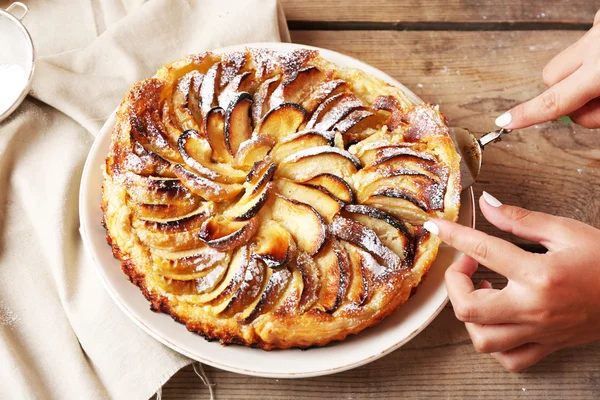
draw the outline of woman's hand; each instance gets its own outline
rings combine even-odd
[[[522,128],[557,119],[562,116],[569,115],[574,122],[587,128],[600,128],[600,10],[595,17],[593,28],[589,31],[578,41],[559,54],[547,64],[543,71],[543,81],[549,89],[533,99],[519,105],[496,119],[496,124],[501,127],[512,129]]]
[[[449,221],[436,219],[426,222],[424,227],[451,246],[466,254],[446,271],[446,284],[457,318],[465,323],[476,351],[490,353],[509,371],[516,372],[533,364],[558,349],[600,340],[600,230],[571,219],[553,216],[502,204],[486,192],[480,199],[480,207],[486,219],[501,230],[541,244],[549,250],[546,254],[529,253],[506,241]],[[493,289],[489,282],[483,281],[476,290],[470,278],[477,268],[478,262],[508,278],[508,285],[502,290]]]

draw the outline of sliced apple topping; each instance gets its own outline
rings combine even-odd
[[[313,208],[324,218],[326,222],[330,223],[342,207],[342,203],[327,193],[318,189],[291,181],[286,179],[280,179],[276,181],[276,189],[278,193],[287,198],[309,205]]]
[[[350,267],[342,264],[349,262],[344,249],[335,241],[331,241],[319,252],[315,258],[315,264],[320,268],[321,286],[317,307],[328,313],[334,312],[339,306],[345,296],[348,283],[348,278],[347,274]]]
[[[332,233],[339,238],[362,248],[375,256],[380,261],[389,268],[394,269],[399,269],[402,265],[402,259],[382,242],[375,231],[354,220],[338,215],[334,219],[330,227]]]
[[[391,132],[398,128],[406,125],[406,120],[405,111],[402,106],[399,100],[392,96],[379,96],[373,104],[372,108],[375,110],[384,110],[390,112],[389,119],[385,122]]]
[[[348,88],[349,84],[345,81],[340,79],[325,81],[320,84],[315,90],[311,92],[310,96],[302,102],[302,106],[310,113],[312,112],[322,103],[329,97],[338,93]]]
[[[360,306],[364,305],[368,301],[370,294],[370,284],[367,272],[364,267],[363,258],[365,253],[360,248],[348,243],[344,243],[344,246],[347,252],[350,272],[350,276],[346,296],[346,300],[350,310],[354,310],[356,305]]]
[[[232,100],[226,112],[225,125],[225,142],[228,150],[231,156],[235,156],[241,143],[249,139],[252,134],[252,127],[250,113],[252,102],[251,96],[246,92],[242,92],[237,95],[237,97]]]
[[[284,268],[275,269],[267,268],[269,278],[265,287],[258,301],[250,306],[243,314],[239,316],[241,321],[242,320],[247,323],[252,321],[261,315],[273,309],[278,303],[282,294],[284,293],[292,278],[292,273],[288,270]]]
[[[185,163],[201,176],[217,182],[230,183],[239,183],[244,181],[246,174],[242,171],[236,169],[227,164],[218,164],[211,161],[212,150],[209,141],[203,137],[195,130],[188,130],[181,135],[179,139],[179,151]]]
[[[207,200],[218,202],[223,202],[234,199],[243,189],[242,185],[235,183],[218,183],[206,178],[200,176],[186,169],[180,165],[175,165],[173,169],[178,178],[180,179],[182,184],[186,187],[193,193]]]
[[[276,165],[273,163],[269,157],[267,157],[260,161],[256,162],[246,177],[246,181],[244,185],[247,191],[252,195],[256,193],[271,180],[276,169]]]
[[[405,193],[404,197],[397,198],[404,198],[412,202],[426,212],[433,209],[443,208],[443,201],[441,205],[430,194],[435,191],[443,193],[443,186],[428,177],[427,175],[402,175],[379,179],[368,185],[359,193],[358,202],[362,203],[369,197],[382,194],[389,189],[393,189],[397,193]]]
[[[299,253],[296,260],[296,265],[302,276],[303,283],[303,287],[299,304],[299,309],[301,312],[305,312],[314,306],[319,299],[319,294],[321,290],[321,283],[320,268],[315,263],[312,257],[309,256],[305,253]]]
[[[233,161],[233,166],[237,168],[248,169],[254,165],[257,162],[264,159],[275,144],[274,140],[271,136],[263,134],[259,134],[247,140],[241,144]]]
[[[364,103],[352,93],[344,92],[329,98],[318,107],[307,124],[307,129],[325,130],[329,130],[333,129],[334,125],[344,118],[351,112],[355,110],[364,108]]]
[[[251,191],[247,191],[237,203],[225,211],[224,215],[229,218],[236,221],[245,221],[255,216],[260,210],[267,200],[272,190],[272,183],[268,183],[255,193]]]
[[[126,173],[122,179],[125,185],[128,194],[133,202],[141,204],[154,205],[171,204],[178,205],[197,200],[196,196],[185,186],[177,179],[157,177],[144,177],[131,173]]]
[[[408,222],[414,225],[421,225],[431,217],[419,206],[420,200],[411,193],[400,189],[386,187],[379,190],[374,193],[363,202],[366,204],[375,207],[387,212],[400,219]]]
[[[355,203],[355,198],[354,193],[350,185],[343,179],[335,175],[328,173],[324,173],[315,176],[304,183],[310,186],[326,191],[338,199],[346,203]]]
[[[227,265],[218,265],[207,274],[198,278],[186,280],[171,278],[164,276],[159,276],[156,280],[160,288],[166,293],[174,295],[196,295],[205,296],[205,293],[213,291],[222,280],[227,270]]]
[[[345,205],[344,211],[351,214],[352,219],[373,230],[378,236],[381,239],[382,243],[397,254],[402,256],[403,260],[407,260],[411,262],[414,254],[414,246],[411,231],[407,225],[390,214],[375,208],[363,205]]]
[[[169,140],[169,136],[165,130],[162,122],[156,113],[145,112],[142,116],[138,116],[132,113],[130,117],[130,132],[134,139],[140,143],[144,148],[153,152],[163,158],[170,161],[177,162],[181,162],[181,156],[177,150],[177,147]]]
[[[169,204],[147,204],[129,203],[135,216],[141,219],[148,220],[162,221],[169,220],[179,219],[195,211],[199,206],[201,202],[200,197],[194,195],[194,196],[179,203]]]
[[[242,73],[235,76],[224,88],[221,92],[218,97],[218,106],[227,109],[233,100],[234,101],[238,93],[243,92],[249,92],[252,88],[252,81],[253,83],[252,74],[247,71]]]
[[[253,256],[261,260],[270,268],[278,268],[286,264],[294,254],[295,245],[291,234],[280,224],[273,220],[267,220],[259,227],[258,231],[253,240],[257,244],[253,252]]]
[[[199,90],[204,77],[199,71],[193,70],[180,78],[174,88],[172,96],[172,107],[180,128],[183,130],[194,129],[198,130],[202,125],[202,117],[198,103]]]
[[[260,290],[264,280],[266,271],[264,264],[255,258],[250,257],[244,276],[243,280],[237,289],[231,297],[214,308],[213,312],[216,314],[220,314],[225,317],[229,317],[245,309],[261,294]]]
[[[210,246],[221,251],[233,249],[246,243],[253,237],[257,230],[259,223],[256,217],[246,221],[236,221],[220,216],[215,216],[206,220],[203,224],[198,234],[201,239]]]
[[[204,131],[207,138],[212,149],[212,157],[215,161],[223,163],[231,162],[232,158],[226,146],[224,134],[225,120],[225,111],[220,107],[214,107],[209,110],[204,119]]]
[[[207,292],[203,295],[196,299],[198,303],[206,303],[212,305],[216,305],[226,300],[231,298],[243,281],[250,261],[248,246],[242,246],[234,251],[231,260],[227,269],[227,273],[224,277],[219,285],[211,292]]]
[[[320,132],[308,130],[295,133],[285,137],[276,144],[270,154],[274,161],[274,162],[279,163],[287,157],[301,150],[322,146],[327,146],[333,144],[333,136],[332,132]]]
[[[296,132],[304,120],[306,112],[302,107],[294,103],[283,103],[271,109],[262,119],[258,128],[258,133],[269,135],[274,138],[276,142],[287,136]]]
[[[299,249],[313,255],[319,251],[325,242],[327,231],[325,222],[317,211],[312,207],[306,204],[275,194],[272,198],[271,208],[272,217],[291,233]]]
[[[200,103],[202,112],[205,116],[210,109],[217,105],[216,102],[216,94],[218,87],[217,85],[221,78],[221,63],[216,63],[210,67],[205,76],[202,82],[200,89]]]
[[[174,279],[187,280],[205,276],[218,266],[228,266],[231,256],[231,252],[223,252],[213,249],[206,245],[202,245],[197,248],[183,251],[178,251],[153,249],[153,262],[159,274],[168,278]]]
[[[142,243],[152,248],[167,249],[172,249],[176,251],[188,250],[202,245],[202,241],[199,239],[198,234],[202,224],[207,217],[200,215],[199,216],[186,219],[179,221],[164,223],[145,221],[133,218],[132,222],[132,226],[135,230],[137,236]]]
[[[253,96],[254,101],[252,107],[252,113],[253,125],[258,126],[260,122],[263,117],[270,109],[269,104],[269,100],[279,81],[280,77],[279,75],[266,80],[259,85]]]
[[[364,119],[373,115],[374,114],[367,110],[358,109],[351,112],[344,118],[337,122],[333,128],[335,130],[343,134],[344,134]]]
[[[335,147],[323,146],[302,150],[287,157],[280,163],[275,175],[297,181],[305,181],[321,174],[327,173],[343,177],[351,177],[361,166],[360,162],[357,158],[346,151]]]
[[[310,93],[312,88],[319,82],[325,78],[325,74],[314,66],[311,66],[294,72],[291,76],[284,78],[282,81],[273,93],[270,99],[270,107],[273,108],[285,102],[300,104]]]

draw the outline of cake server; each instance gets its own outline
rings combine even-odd
[[[491,143],[497,142],[501,140],[503,135],[510,133],[512,131],[504,128],[484,134],[479,140],[471,132],[466,129],[453,127],[452,130],[456,147],[461,156],[461,174],[463,191],[473,185],[481,171],[483,151],[485,147]]]

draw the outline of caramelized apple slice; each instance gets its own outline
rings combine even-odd
[[[225,275],[220,284],[213,290],[195,298],[195,303],[206,303],[212,305],[216,305],[229,298],[233,295],[244,279],[249,263],[249,251],[247,246],[240,246],[233,254]]]
[[[195,130],[188,130],[181,135],[179,139],[179,150],[184,162],[201,176],[217,182],[228,183],[237,183],[242,182],[245,178],[246,174],[242,171],[236,169],[227,164],[219,164],[211,162],[210,158],[212,153],[210,143]]]
[[[347,241],[360,247],[377,257],[385,265],[391,269],[401,269],[403,259],[382,243],[382,241],[373,230],[354,220],[337,215],[334,219],[330,227],[332,233],[340,239]]]
[[[303,282],[303,288],[299,304],[299,309],[301,312],[305,312],[312,308],[316,304],[319,299],[319,294],[321,290],[321,281],[320,270],[312,258],[305,253],[299,253],[296,261],[296,265],[302,276]]]
[[[250,110],[252,103],[252,97],[246,92],[240,93],[232,100],[226,113],[225,124],[225,140],[226,146],[231,156],[235,156],[241,143],[249,139],[252,134],[252,127],[250,115]]]
[[[200,86],[205,76],[198,71],[193,70],[180,78],[175,86],[171,100],[172,104],[172,108],[180,128],[183,130],[194,129],[198,130],[202,123],[202,116],[197,106]]]
[[[297,71],[290,76],[283,79],[283,80],[273,93],[270,99],[270,107],[273,108],[282,103],[287,102],[299,104],[308,96],[316,84],[325,78],[325,74],[315,67],[311,66]]]
[[[153,205],[158,205],[169,204],[179,206],[199,199],[192,193],[178,179],[155,177],[144,177],[131,173],[126,173],[123,179],[127,192],[133,202],[140,204]]]
[[[250,306],[250,310],[246,310],[240,317],[246,324],[254,320],[261,315],[269,311],[278,304],[281,296],[285,291],[291,280],[292,274],[288,270],[283,268],[275,269],[267,268],[269,279],[258,301]]]
[[[317,307],[328,313],[332,313],[338,308],[346,294],[349,278],[347,274],[349,270],[349,262],[344,250],[336,241],[332,241],[325,246],[315,257],[315,262],[320,269],[321,283],[321,289]]]
[[[171,142],[163,124],[159,117],[154,113],[146,112],[140,116],[131,112],[130,119],[130,132],[134,139],[140,143],[144,148],[153,152],[163,158],[170,161],[177,162],[181,162],[181,156],[177,150],[176,146]]]
[[[412,202],[424,211],[443,209],[443,197],[445,189],[444,185],[436,183],[427,176],[423,175],[401,175],[387,178],[381,178],[368,185],[359,193],[358,200],[361,203],[371,196],[381,194],[392,189],[397,193],[404,193],[404,198]]]
[[[270,135],[259,134],[246,141],[241,144],[233,161],[233,166],[237,168],[243,168],[247,169],[252,166],[254,163],[264,159],[275,144],[273,139]]]
[[[355,201],[354,192],[348,183],[343,179],[335,175],[326,173],[315,176],[304,183],[308,185],[325,191],[340,200],[346,203],[354,203]]]
[[[338,93],[348,88],[348,83],[343,80],[338,79],[336,80],[324,81],[313,91],[307,99],[303,101],[301,105],[310,113],[314,111],[319,105],[325,101],[328,97]]]
[[[224,133],[225,125],[225,111],[220,107],[214,107],[207,112],[204,121],[204,131],[212,149],[212,156],[215,161],[223,163],[227,163],[231,162],[232,158],[226,146]]]
[[[268,198],[272,190],[272,183],[265,184],[260,190],[254,193],[248,190],[236,204],[225,211],[224,215],[229,218],[236,221],[244,221],[254,217],[260,210]]]
[[[244,185],[247,191],[248,192],[253,195],[256,193],[271,180],[276,169],[276,165],[271,161],[270,157],[266,157],[266,158],[260,161],[256,162],[246,177],[246,181]]]
[[[188,199],[184,199],[180,204],[145,204],[131,203],[129,204],[135,216],[140,219],[155,221],[162,221],[179,219],[195,211],[199,206],[201,202],[200,197],[196,196],[193,196]]]
[[[199,176],[179,165],[175,165],[173,169],[174,172],[181,181],[181,183],[193,193],[200,196],[205,199],[216,202],[224,202],[235,198],[243,189],[242,185],[235,183],[217,183],[209,179]]]
[[[306,181],[318,175],[326,173],[332,174],[343,178],[352,176],[360,167],[360,162],[357,158],[346,151],[335,147],[323,146],[302,150],[287,157],[281,162],[276,172],[277,176],[286,178],[297,181]]]
[[[276,76],[266,80],[260,84],[255,92],[253,97],[254,101],[252,107],[252,118],[254,126],[258,126],[262,118],[269,110],[269,100],[279,81],[280,78],[279,75]]]
[[[222,252],[211,248],[206,245],[201,245],[198,247],[190,250],[180,251],[153,249],[152,254],[153,263],[156,268],[158,273],[168,278],[175,279],[187,280],[205,276],[218,266],[228,266],[231,256],[230,252]]]
[[[380,145],[376,144],[371,145],[365,145],[363,141],[357,146],[362,146],[356,154],[364,165],[367,166],[383,162],[397,156],[410,156],[424,161],[425,162],[435,162],[435,158],[432,156],[424,152],[419,150],[417,146],[412,146],[409,144],[402,144],[404,145],[384,143]]]
[[[358,109],[351,112],[344,118],[337,122],[333,128],[334,130],[344,134],[364,119],[368,117],[374,115],[369,111],[361,109]]]
[[[258,133],[269,135],[274,138],[276,142],[289,135],[295,133],[304,120],[306,112],[302,107],[294,103],[283,103],[272,109],[263,117],[258,128]]]
[[[404,221],[406,221],[414,225],[421,225],[431,217],[417,205],[421,201],[417,198],[415,198],[413,194],[396,188],[384,188],[374,193],[364,201],[364,204],[369,205],[382,210]]]
[[[271,208],[272,217],[290,232],[300,250],[304,251],[312,255],[316,254],[321,248],[325,242],[327,231],[325,222],[317,211],[309,205],[275,194],[272,198]]]
[[[256,247],[253,251],[253,256],[261,260],[270,268],[278,268],[286,264],[293,255],[294,251],[294,243],[291,234],[278,223],[273,220],[266,220],[260,227],[254,239]]]
[[[228,300],[223,302],[214,308],[213,311],[215,314],[219,314],[224,317],[230,317],[239,312],[245,309],[261,294],[260,290],[262,286],[266,271],[263,263],[256,259],[251,257],[248,263],[243,280],[233,295]]]
[[[205,116],[209,111],[212,108],[216,105],[216,101],[215,96],[217,89],[218,82],[220,81],[221,76],[221,72],[220,63],[216,63],[210,67],[205,76],[202,82],[200,89],[200,103],[202,112]]]
[[[414,248],[412,240],[412,233],[406,224],[385,212],[375,208],[363,205],[348,205],[343,208],[345,212],[351,213],[353,219],[374,231],[385,245],[405,260],[407,259],[411,261],[414,254]]]
[[[252,87],[252,76],[250,72],[246,71],[235,76],[224,88],[221,92],[218,97],[218,101],[219,107],[226,109],[228,108],[232,101],[234,101],[236,97],[239,92],[248,92]]]
[[[136,218],[132,218],[132,226],[135,230],[137,236],[142,243],[150,247],[177,250],[187,250],[198,246],[202,244],[197,235],[203,222],[208,218],[207,212],[199,212],[199,213],[179,220],[167,222],[157,222],[140,220]]]
[[[324,218],[326,222],[330,223],[342,207],[342,203],[327,193],[312,187],[296,183],[286,179],[281,179],[276,182],[276,189],[278,193],[287,198],[295,200],[309,205],[313,208]]]
[[[344,92],[329,98],[318,107],[307,124],[307,129],[326,130],[331,130],[337,122],[338,122],[351,112],[357,109],[364,108],[363,102],[350,92]]]
[[[347,251],[350,270],[350,277],[346,297],[348,303],[348,307],[351,311],[356,305],[360,306],[364,305],[368,301],[370,294],[370,285],[366,270],[363,266],[364,264],[363,260],[366,253],[359,248],[348,243],[344,243],[344,246]]]
[[[210,246],[221,251],[229,250],[247,243],[255,234],[259,225],[256,217],[246,221],[234,221],[222,216],[215,216],[206,220],[203,224],[198,234],[201,239]]]
[[[315,147],[331,145],[333,144],[333,135],[329,135],[330,132],[305,131],[301,131],[283,138],[280,142],[276,144],[270,154],[273,159],[276,163],[280,163],[285,158],[301,150]]]
[[[174,295],[194,295],[205,296],[205,293],[213,291],[222,280],[227,270],[226,265],[218,265],[207,274],[201,277],[189,280],[184,280],[171,278],[164,276],[159,276],[156,281],[161,289],[165,292]]]

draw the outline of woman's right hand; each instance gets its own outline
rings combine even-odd
[[[600,128],[600,11],[595,15],[594,26],[583,37],[556,56],[543,68],[543,81],[549,89],[538,96],[517,106],[496,119],[496,125],[509,129],[518,129],[553,120],[568,114],[575,123],[587,128]]]

